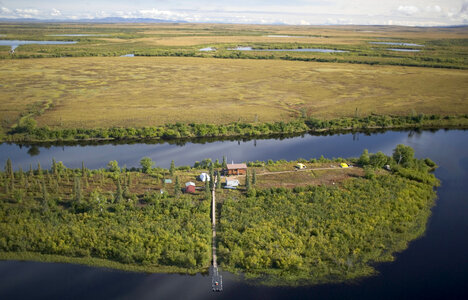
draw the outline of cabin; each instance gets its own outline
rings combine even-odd
[[[246,175],[247,171],[247,165],[243,163],[239,164],[235,164],[233,163],[231,164],[227,164],[227,168],[224,171],[225,175]]]
[[[194,194],[196,190],[195,186],[193,185],[188,185],[187,187],[186,185],[184,192],[187,193]]]

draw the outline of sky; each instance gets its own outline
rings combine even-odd
[[[110,17],[163,19],[173,21],[180,21],[214,23],[269,24],[312,25],[333,25],[337,24],[378,25],[433,26],[462,25],[468,25],[468,0],[286,0],[173,0],[72,0],[0,0],[0,18],[23,18],[72,20],[81,19],[92,19]]]

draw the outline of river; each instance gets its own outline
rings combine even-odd
[[[191,165],[194,161],[206,158],[220,159],[224,156],[236,162],[254,160],[311,158],[323,155],[328,158],[358,156],[365,147],[371,152],[382,151],[388,155],[400,143],[413,147],[417,157],[430,157],[440,166],[435,173],[442,183],[437,191],[438,198],[424,236],[410,243],[409,248],[401,253],[397,254],[394,262],[376,265],[379,275],[344,284],[330,284],[292,288],[253,286],[231,274],[223,272],[223,293],[211,292],[211,277],[204,275],[194,275],[129,273],[120,271],[69,264],[5,261],[0,262],[0,299],[205,299],[209,298],[230,299],[453,299],[468,299],[468,132],[461,130],[439,130],[434,132],[394,131],[369,134],[343,134],[327,136],[306,135],[292,138],[242,141],[217,141],[206,143],[188,142],[181,146],[167,143],[122,145],[23,147],[13,144],[0,144],[0,159],[2,168],[7,158],[11,158],[15,167],[26,169],[32,164],[40,162],[43,168],[48,168],[53,157],[69,167],[80,167],[83,160],[88,168],[104,168],[108,161],[115,160],[128,167],[137,167],[140,159],[145,156],[151,157],[159,166],[168,167],[173,158],[177,165]]]

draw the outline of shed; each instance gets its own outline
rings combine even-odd
[[[247,166],[245,163],[237,164],[231,163],[233,164],[227,164],[227,167],[225,171],[227,175],[245,175],[247,172]]]
[[[195,193],[195,191],[196,189],[194,185],[188,185],[187,187],[186,185],[185,192],[186,193],[191,193],[191,194]]]
[[[169,184],[173,183],[172,182],[172,180],[170,179],[164,179],[164,183]]]
[[[344,163],[342,163],[340,164],[341,168],[348,168],[349,167],[348,164]]]
[[[239,181],[240,180],[231,179],[227,179],[226,177],[226,186],[231,187],[236,187],[240,184]]]
[[[195,187],[196,186],[195,183],[191,182],[186,182],[185,185],[186,187],[191,186]]]
[[[210,176],[206,173],[201,173],[199,176],[199,180],[203,182],[208,181],[210,181]]]

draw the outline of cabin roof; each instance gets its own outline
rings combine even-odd
[[[237,169],[247,169],[247,165],[245,163],[242,163],[238,164],[227,164],[227,168],[228,170]]]

